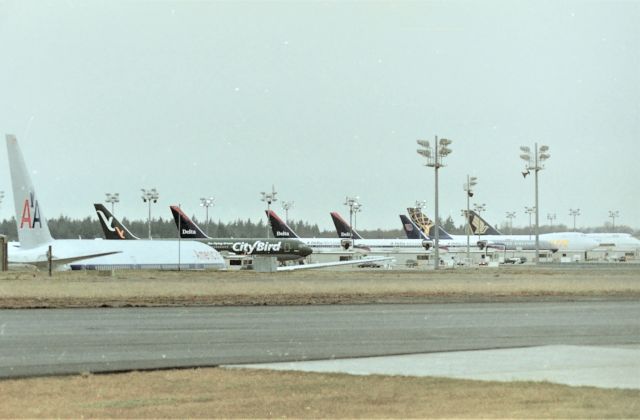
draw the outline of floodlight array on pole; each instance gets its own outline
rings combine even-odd
[[[360,203],[355,203],[353,209],[354,216],[354,220],[353,229],[357,230],[357,213],[361,211],[362,211],[362,206],[364,206]]]
[[[577,209],[570,209],[569,211],[569,215],[573,217],[573,230],[576,231],[576,217],[580,215],[580,210],[579,208]]]
[[[272,191],[269,193],[265,192],[261,192],[261,201],[266,202],[267,204],[267,210],[269,213],[270,209],[270,205],[275,202],[278,201],[276,197],[277,193],[275,190],[274,185],[272,185]],[[271,218],[267,217],[267,238],[271,237],[270,236],[271,226],[270,219]]]
[[[538,172],[544,168],[543,162],[550,158],[549,147],[545,145],[543,145],[538,148],[538,143],[535,143],[533,153],[529,147],[525,146],[520,146],[521,153],[520,158],[526,162],[525,170],[521,174],[526,178],[533,170],[535,174],[535,218],[536,248],[535,263],[539,263],[539,203],[538,180]]]
[[[114,207],[115,203],[119,203],[119,193],[106,193],[105,196],[106,194],[105,202],[107,203],[111,203],[111,210],[112,214],[115,214],[114,209]]]
[[[349,212],[350,218],[349,222],[350,228],[350,238],[352,242],[352,248],[355,242],[353,232],[353,222],[354,208],[358,207],[359,209],[360,203],[358,202],[359,198],[358,196],[352,197],[347,196],[344,203],[343,204],[349,207]]]
[[[525,207],[525,213],[529,215],[529,239],[531,239],[532,231],[532,215],[535,211],[535,207]]]
[[[286,201],[281,203],[282,207],[285,212],[285,220],[288,224],[289,222],[288,215],[288,211],[294,207],[294,201]]]
[[[477,177],[467,175],[467,182],[464,184],[463,189],[466,193],[466,211],[464,211],[465,223],[465,227],[467,243],[466,252],[467,261],[471,260],[470,259],[470,239],[471,227],[469,223],[470,203],[470,198],[474,195],[473,191],[473,187],[477,184]]]
[[[422,210],[427,205],[427,201],[425,200],[416,200],[415,203],[415,208]]]
[[[510,233],[510,235],[513,235],[513,220],[516,216],[516,212],[506,212],[506,218],[509,219]]]
[[[612,231],[615,232],[615,219],[620,216],[620,215],[619,211],[615,210],[610,210],[609,213],[609,218],[613,219],[612,220]]]
[[[208,237],[209,234],[209,217],[208,215],[209,207],[213,207],[215,205],[214,200],[215,202],[215,198],[211,196],[212,197],[201,197],[200,200],[200,206],[205,208],[206,233]]]
[[[143,202],[148,203],[148,238],[152,240],[151,231],[151,202],[156,203],[159,198],[159,194],[155,187],[149,190],[145,189],[141,189],[142,193],[141,199],[142,197]]]
[[[436,135],[433,147],[431,145],[429,141],[420,139],[416,141],[420,147],[417,151],[417,153],[425,158],[427,162],[425,166],[434,168],[435,174],[435,225],[434,244],[435,252],[434,269],[438,270],[440,261],[439,254],[439,207],[438,174],[438,168],[445,166],[441,161],[453,151],[447,147],[451,145],[452,141],[448,139],[442,138],[439,141]]]
[[[550,223],[550,227],[552,228],[553,226],[553,222],[556,218],[556,214],[554,213],[548,213],[547,215],[547,219],[548,219]]]

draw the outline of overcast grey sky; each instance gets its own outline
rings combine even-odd
[[[480,179],[473,202],[486,203],[488,220],[503,223],[506,211],[518,211],[513,225],[529,224],[523,207],[533,205],[534,178],[522,179],[519,145],[549,144],[551,157],[540,177],[541,222],[548,213],[557,213],[556,222],[570,223],[569,208],[581,208],[578,226],[604,224],[610,210],[620,210],[616,223],[639,227],[640,81],[640,1],[482,1],[358,2],[12,1],[0,0],[0,128],[18,137],[46,216],[94,216],[92,203],[102,201],[107,191],[121,193],[115,214],[132,218],[147,218],[139,188],[157,187],[161,199],[151,212],[170,218],[168,205],[180,203],[187,213],[205,217],[198,198],[213,195],[217,201],[209,216],[226,221],[239,217],[257,219],[265,215],[259,192],[275,186],[280,199],[296,201],[290,216],[331,228],[330,210],[349,215],[343,203],[346,195],[358,195],[364,206],[357,223],[361,229],[400,227],[398,215],[417,199],[429,201],[427,210],[433,214],[434,174],[416,153],[416,138],[449,137],[453,150],[440,174],[440,213],[461,223],[460,211],[465,205],[464,183],[468,173]],[[0,189],[6,192],[0,218],[11,217],[13,206],[5,146],[0,148]]]

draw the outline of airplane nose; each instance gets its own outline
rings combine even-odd
[[[300,247],[300,254],[304,257],[308,256],[309,255],[313,252],[311,248],[307,246],[303,245],[301,246]]]

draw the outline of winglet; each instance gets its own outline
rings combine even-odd
[[[170,208],[172,213],[181,238],[188,239],[202,239],[209,238],[196,223],[191,220],[178,206],[172,205]]]
[[[134,235],[123,225],[112,214],[103,204],[98,203],[94,203],[94,207],[98,216],[105,238],[109,240],[135,240],[139,238]]]
[[[51,236],[46,219],[43,214],[19,146],[15,135],[7,134],[6,139],[8,155],[14,200],[17,229],[20,246],[24,249],[33,248],[50,243],[53,239]]]

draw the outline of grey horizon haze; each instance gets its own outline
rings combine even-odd
[[[609,210],[620,211],[615,224],[639,228],[640,81],[640,1],[225,2],[27,1],[0,0],[0,49],[3,58],[0,73],[0,128],[18,138],[45,216],[95,217],[92,203],[105,201],[105,193],[120,193],[116,216],[146,220],[147,210],[139,189],[156,187],[161,197],[152,208],[152,217],[170,218],[169,205],[180,204],[187,214],[205,218],[199,197],[216,197],[209,213],[211,220],[264,219],[265,206],[259,195],[274,185],[280,199],[271,207],[284,217],[280,201],[296,201],[288,216],[331,228],[330,210],[349,216],[344,197],[358,195],[364,206],[357,219],[359,229],[400,228],[398,216],[417,200],[428,200],[426,210],[433,216],[434,173],[416,153],[416,139],[450,138],[452,151],[440,172],[440,215],[461,224],[460,210],[467,204],[463,187],[467,174],[479,177],[472,203],[486,203],[485,217],[495,225],[506,222],[506,212],[515,211],[514,227],[529,225],[524,209],[534,202],[533,176],[523,180],[519,146],[548,145],[551,156],[540,173],[540,223],[547,224],[546,213],[556,213],[555,224],[574,225],[568,209],[581,208],[577,226],[598,226],[610,221]],[[5,191],[0,219],[11,218],[14,209],[5,146],[0,147],[1,189]]]

